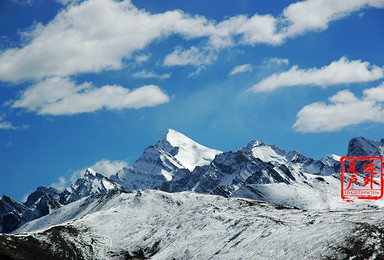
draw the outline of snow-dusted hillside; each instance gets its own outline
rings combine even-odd
[[[8,249],[1,252],[5,254],[18,254],[10,245],[28,245],[33,260],[33,253],[42,252],[54,258],[58,258],[95,259],[144,259],[148,256],[152,259],[327,259],[342,259],[354,255],[361,259],[367,259],[374,256],[380,260],[384,253],[382,240],[384,233],[382,222],[384,215],[384,210],[364,208],[357,210],[333,211],[306,211],[257,201],[238,198],[225,198],[220,196],[199,194],[191,192],[175,193],[171,194],[158,191],[147,190],[142,192],[124,193],[116,192],[93,198],[86,208],[88,214],[73,215],[74,219],[60,225],[33,232],[0,236],[3,247],[9,245]],[[66,209],[72,211],[87,200],[81,200],[65,206],[57,211],[56,219],[62,219]],[[49,215],[33,222],[55,224],[48,221]],[[25,225],[18,232],[34,230],[33,226]]]

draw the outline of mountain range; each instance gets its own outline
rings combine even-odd
[[[360,231],[366,236],[382,214],[382,201],[365,201],[346,203],[340,199],[340,156],[330,155],[318,160],[307,157],[295,151],[290,151],[259,141],[252,141],[239,150],[223,152],[203,146],[171,128],[155,145],[147,147],[142,154],[131,166],[123,168],[109,178],[90,169],[80,178],[63,191],[50,187],[40,187],[28,196],[26,202],[20,203],[5,195],[0,200],[0,230],[6,234],[1,235],[0,255],[12,259],[95,259],[105,258],[128,259],[144,259],[150,257],[155,259],[188,258],[242,258],[235,255],[236,250],[256,257],[268,258],[268,251],[260,251],[263,245],[292,244],[299,243],[304,235],[309,238],[304,243],[304,249],[279,249],[282,257],[284,252],[293,254],[313,250],[313,256],[345,256],[358,254],[346,243],[353,238],[359,243],[352,234]],[[384,156],[384,140],[377,142],[358,137],[349,141],[347,156]],[[321,239],[310,233],[322,229],[330,233],[325,227],[331,223],[341,227],[337,234],[342,238],[338,243],[336,234]],[[278,234],[301,227],[308,233],[289,233],[289,243]],[[372,221],[356,224],[361,209],[366,210]],[[11,245],[25,247],[27,242],[30,246],[25,255],[12,249]],[[323,248],[333,240],[335,248]],[[41,258],[30,257],[32,253],[46,256]],[[262,241],[251,248],[254,240]],[[198,255],[196,249],[205,248]],[[341,229],[343,221],[348,224]],[[367,248],[373,247],[363,242]],[[314,245],[322,245],[321,250]],[[368,209],[375,209],[376,214]]]

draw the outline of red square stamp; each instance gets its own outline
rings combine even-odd
[[[352,203],[354,199],[366,199],[377,200],[383,197],[383,161],[382,157],[376,156],[365,156],[347,157],[345,156],[340,159],[341,167],[341,195],[342,199]]]

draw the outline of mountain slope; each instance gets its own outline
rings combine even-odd
[[[52,187],[48,187],[40,186],[33,192],[27,196],[27,199],[25,203],[24,204],[25,206],[30,207],[35,204],[39,202],[40,199],[44,197],[48,197],[48,196],[57,201],[59,200],[61,193],[60,191]]]
[[[23,223],[24,223],[28,220],[27,218],[23,216],[23,212],[25,212],[28,208],[22,204],[16,201],[9,197],[4,195],[0,199],[0,232],[9,232],[13,230]]]
[[[78,216],[64,225],[52,226],[46,229],[18,235],[0,235],[0,254],[9,255],[18,253],[11,245],[20,247],[30,241],[28,250],[39,250],[55,259],[73,256],[78,259],[154,259],[272,259],[321,259],[330,258],[335,259],[348,258],[353,255],[363,259],[384,256],[384,247],[380,240],[384,235],[384,229],[382,228],[383,210],[356,210],[331,212],[327,211],[306,211],[250,200],[192,193],[188,192],[170,194],[158,191],[147,190],[142,192],[106,194],[100,197],[97,204],[99,208],[80,217]],[[69,204],[60,209],[73,207]],[[36,221],[43,222],[46,217]]]

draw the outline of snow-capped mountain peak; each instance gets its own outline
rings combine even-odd
[[[90,168],[87,168],[84,174],[84,176],[89,176],[87,175],[92,176],[96,176],[97,172]]]
[[[201,145],[175,130],[169,129],[165,136],[156,143],[156,145],[147,147],[142,155],[132,166],[124,168],[110,178],[112,180],[122,185],[126,190],[132,190],[150,188],[159,188],[165,182],[171,181],[176,173],[181,169],[187,169],[191,172],[197,166],[201,166],[210,164],[217,154],[222,153],[219,150],[211,149]]]
[[[348,148],[348,156],[384,156],[384,139],[383,139],[379,142],[366,139],[363,137],[355,137],[350,140]]]
[[[93,194],[104,193],[109,190],[115,189],[121,187],[117,183],[113,182],[106,177],[96,172],[89,167],[85,172],[83,177],[77,180],[61,194],[60,199],[60,203],[65,204],[72,202],[89,195]]]
[[[241,149],[243,151],[247,153],[252,155],[254,158],[258,158],[263,161],[268,162],[277,162],[281,164],[287,163],[287,154],[285,150],[276,146],[272,145],[269,144],[261,141],[255,140],[256,141],[251,141],[247,146]]]
[[[169,129],[166,135],[156,145],[157,148],[162,149],[168,152],[174,156],[183,168],[185,168],[191,171],[197,166],[201,166],[209,164],[213,160],[217,154],[221,153],[221,151],[213,149],[208,148],[196,142],[184,135],[172,129]]]
[[[326,156],[320,160],[325,164],[328,165],[332,165],[336,162],[334,161],[339,162],[341,158],[342,157],[334,154],[330,154],[332,155]]]

